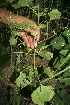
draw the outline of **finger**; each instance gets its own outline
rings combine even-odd
[[[22,38],[25,42],[28,48],[29,46],[30,48],[30,44],[28,38],[28,37],[25,32],[21,32],[20,34],[20,38],[21,36]]]
[[[30,46],[33,50],[34,47],[34,41],[33,37],[29,36],[28,41],[29,39]]]
[[[38,46],[37,45],[37,41],[38,40],[34,39],[34,47]]]

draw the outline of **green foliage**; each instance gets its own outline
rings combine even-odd
[[[19,77],[16,79],[15,83],[16,83],[17,86],[22,88],[29,85],[32,82],[32,78],[33,78],[33,73],[32,73],[32,76],[31,73],[29,75],[30,78],[27,77],[26,75],[26,73],[22,73],[21,71]],[[31,76],[31,77],[30,76]]]
[[[23,0],[25,1],[19,0],[17,3],[12,5],[15,9],[22,7],[24,7],[29,6],[32,2],[32,0]]]
[[[53,92],[54,88],[51,86],[44,86],[43,85],[39,86],[36,90],[35,89],[31,95],[32,99],[32,101],[36,104],[40,105],[44,105],[44,102],[50,101],[53,97],[54,95],[54,90]]]
[[[65,85],[69,85],[70,87],[70,77],[68,78],[59,78],[58,80],[63,83],[65,83]]]
[[[69,51],[68,49],[64,50],[61,50],[59,53],[64,56],[66,56]]]
[[[51,41],[50,45],[52,45],[52,47],[59,50],[63,47],[64,47],[66,43],[65,42],[65,41],[62,36],[60,36],[55,38]]]
[[[63,34],[63,35],[67,37],[67,38],[70,37],[70,30],[68,29],[64,31]]]
[[[53,0],[34,0],[36,1],[30,0],[16,0],[18,1],[12,0],[3,1],[7,4],[5,7],[11,9],[8,7],[8,2],[11,6],[12,7],[16,8],[12,10],[15,14],[16,13],[23,15],[23,11],[24,13],[24,16],[26,14],[25,12],[27,12],[27,16],[33,19],[37,22],[39,26],[38,27],[41,31],[41,41],[40,41],[35,49],[32,49],[26,48],[25,44],[21,38],[19,38],[20,31],[25,30],[35,23],[29,21],[21,23],[12,23],[12,22],[8,24],[11,30],[11,36],[9,41],[11,46],[13,46],[14,49],[11,53],[16,56],[16,59],[13,67],[15,68],[13,69],[16,74],[16,76],[15,74],[16,79],[13,78],[14,83],[13,84],[15,83],[19,91],[21,87],[23,89],[29,87],[31,87],[30,88],[32,92],[31,96],[34,103],[40,105],[44,105],[45,101],[47,104],[48,100],[52,105],[67,105],[66,101],[67,101],[68,97],[66,98],[67,91],[66,88],[68,89],[67,85],[68,86],[70,86],[70,33],[69,20],[65,21],[69,16],[69,13],[67,14],[68,11],[70,11],[66,6],[65,10],[63,6],[63,1],[58,0],[53,2],[51,1]],[[19,100],[17,96],[18,92],[16,91],[14,92],[13,105],[19,105]],[[0,56],[2,56],[5,54],[5,50],[1,43],[0,44]],[[35,32],[31,30],[28,34],[35,36]],[[44,62],[49,62],[48,67],[47,64],[43,65]],[[62,89],[61,91],[57,88],[61,87]],[[18,76],[16,72],[18,72],[19,75]],[[65,83],[66,84],[62,86],[63,83]],[[57,92],[56,94],[55,92],[55,88]],[[31,57],[30,60],[29,62],[29,57]],[[37,90],[34,90],[34,86],[35,88]],[[2,4],[2,0],[0,1]],[[5,4],[1,5],[4,6]],[[50,19],[48,18],[49,16],[50,18]],[[43,64],[42,61],[42,59],[43,60]],[[40,65],[37,64],[40,63]],[[51,68],[52,65],[52,70]],[[59,85],[58,83],[59,81]]]
[[[18,92],[16,88],[13,93],[14,95],[13,101],[13,105],[19,105],[18,94]]]
[[[13,38],[15,37],[10,37],[10,41],[9,39],[10,45],[14,45],[14,47],[17,43],[17,39]]]
[[[48,68],[44,68],[44,73],[45,73],[51,78],[53,78],[53,73],[50,69],[50,67],[46,67]]]
[[[44,51],[40,51],[39,53],[38,51],[38,55],[47,59],[47,60],[51,60],[49,59],[53,58],[53,53]]]
[[[53,9],[49,14],[50,18],[50,20],[60,19],[61,14],[57,9]]]
[[[14,0],[8,0],[6,1],[12,3]]]
[[[14,22],[16,23],[12,22],[8,23],[9,26],[11,30],[17,30],[15,31],[21,30],[27,28],[29,28],[32,24],[33,26],[34,22],[28,21],[20,23]]]

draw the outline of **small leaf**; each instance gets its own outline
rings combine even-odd
[[[45,73],[51,78],[53,78],[53,73],[50,69],[50,67],[46,67],[48,68],[44,68],[44,73]]]
[[[64,31],[63,34],[64,36],[69,37],[70,37],[70,29],[68,29]]]
[[[53,98],[54,94],[53,88],[54,89],[52,86],[44,86],[43,85],[39,86],[34,92],[33,90],[33,93],[31,94],[32,100],[35,104],[41,105],[44,105],[44,101],[45,102],[49,101]]]
[[[48,48],[49,45],[44,45],[46,46],[42,46],[39,51],[39,52],[47,48]]]
[[[53,9],[49,14],[50,18],[50,20],[60,19],[61,14],[57,9]]]
[[[39,26],[39,29],[44,28],[47,26],[44,24],[39,24],[38,28]]]
[[[66,50],[61,50],[59,53],[64,56],[66,56],[69,50],[68,49]]]
[[[10,45],[16,45],[17,43],[17,39],[16,39],[13,37],[11,37],[9,41],[10,43]]]
[[[23,0],[18,0],[18,2],[17,3],[12,5],[15,9],[22,7],[29,6],[30,5],[32,0],[25,0],[21,1]]]
[[[40,51],[42,52],[38,52],[38,55],[47,59],[47,60],[51,60],[49,59],[53,58],[53,53],[45,51]]]
[[[32,30],[30,31],[32,36],[36,36],[36,35],[35,31]]]

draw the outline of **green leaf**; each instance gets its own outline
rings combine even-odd
[[[32,0],[25,0],[21,1],[23,0],[18,0],[18,3],[11,5],[16,9],[22,7],[29,6],[32,2]]]
[[[32,81],[31,77],[29,80],[26,76],[26,73],[24,73],[20,72],[20,74],[18,78],[17,78],[15,82],[17,86],[22,88],[28,86]]]
[[[70,78],[62,78],[62,77],[58,79],[60,82],[65,83],[65,85],[69,85],[70,87]]]
[[[9,39],[10,45],[16,45],[17,43],[17,39],[13,38],[15,37],[10,37],[10,41]]]
[[[50,20],[60,19],[61,14],[57,9],[53,9],[49,14],[50,18]]]
[[[60,50],[64,45],[65,47],[66,42],[65,44],[65,41],[62,36],[59,36],[55,38],[51,41],[50,45],[54,48]]]
[[[29,28],[32,24],[33,24],[35,23],[31,21],[28,21],[20,23],[14,22],[12,22],[8,23],[9,26],[11,30],[19,31],[20,30]]]
[[[63,34],[64,36],[69,37],[70,37],[70,29],[68,29],[64,31]]]
[[[39,26],[39,29],[44,28],[47,26],[44,24],[39,24],[38,28]]]
[[[46,67],[48,68],[44,68],[44,73],[45,73],[51,78],[53,78],[53,73],[50,69],[50,67]]]
[[[47,45],[40,47],[40,48],[39,52],[43,50],[48,48],[49,45]]]
[[[13,105],[19,105],[19,100],[18,95],[18,91],[15,89],[13,92]]]
[[[53,58],[53,53],[45,51],[40,51],[42,52],[38,52],[38,55],[47,59],[47,60],[51,60],[49,59]]]
[[[49,101],[53,98],[54,94],[53,88],[54,89],[52,86],[44,86],[43,85],[39,86],[34,92],[33,90],[33,93],[31,94],[32,100],[35,104],[41,105],[44,105],[44,101],[45,102]]]
[[[35,31],[32,30],[30,31],[32,36],[36,36],[36,35]]]
[[[60,56],[56,58],[53,64],[54,68],[58,68],[64,61],[66,59],[62,56]],[[63,65],[67,62],[68,61],[66,61]]]
[[[66,50],[61,50],[59,53],[64,56],[66,56],[69,50],[68,49]]]
[[[6,0],[11,3],[15,0]]]
[[[67,38],[69,43],[70,45],[70,37]]]

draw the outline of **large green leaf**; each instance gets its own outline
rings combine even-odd
[[[44,86],[43,85],[39,86],[34,92],[33,90],[33,93],[31,94],[32,100],[35,104],[41,105],[44,105],[44,102],[50,101],[53,97],[54,95],[55,94],[52,86]]]
[[[62,36],[59,36],[55,38],[51,41],[50,45],[51,44],[53,48],[60,50],[64,45],[65,47],[66,42],[65,44],[65,41]]]
[[[49,14],[50,18],[50,20],[60,19],[61,14],[57,9],[53,9]]]
[[[20,72],[20,76],[17,78],[15,82],[17,86],[22,88],[29,85],[32,81],[32,79],[31,78],[27,78],[26,73],[24,73]]]

